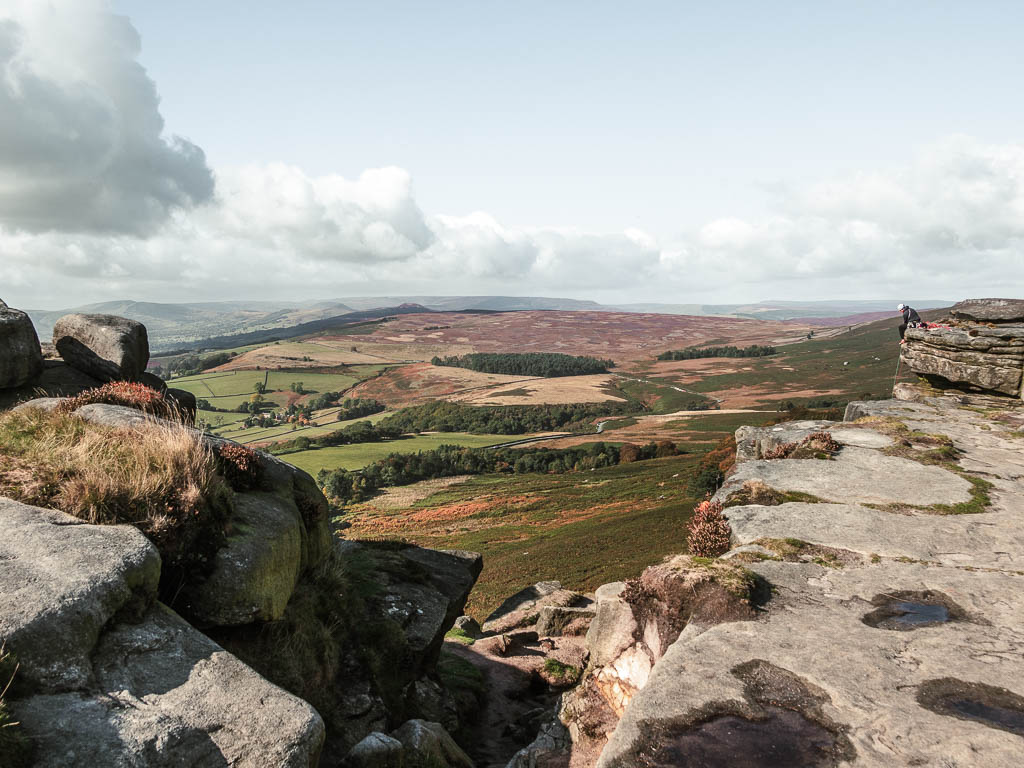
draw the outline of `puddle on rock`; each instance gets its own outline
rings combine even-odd
[[[701,766],[705,768],[790,768],[795,765],[816,768],[836,765],[838,747],[836,735],[797,712],[777,707],[765,707],[763,719],[753,720],[733,715],[723,715],[676,733],[664,733],[650,756],[640,757],[643,768],[673,768],[677,766]]]
[[[704,768],[832,768],[855,758],[856,753],[845,733],[846,728],[828,718],[822,708],[830,699],[825,691],[791,672],[764,660],[756,659],[737,665],[730,672],[744,683],[744,703],[712,704],[706,709],[683,718],[646,722],[641,725],[642,736],[634,743],[632,754],[618,759],[617,768],[674,768],[678,766],[700,766]]]
[[[947,596],[940,592],[926,590],[917,592],[902,591],[877,595],[870,602],[877,607],[861,618],[864,623],[875,628],[902,631],[911,630],[938,625],[943,623],[963,620],[967,614]]]
[[[943,678],[925,682],[918,689],[917,700],[921,706],[936,713],[981,723],[990,727],[1010,732],[1024,737],[1024,697],[1005,689],[981,683],[973,683],[951,678]]]

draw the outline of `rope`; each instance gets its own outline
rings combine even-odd
[[[901,365],[902,359],[902,348],[898,357],[896,373],[893,380],[893,396],[894,392],[896,383],[899,373]]]

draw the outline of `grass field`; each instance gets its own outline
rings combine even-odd
[[[344,392],[360,381],[378,375],[386,366],[374,364],[354,366],[337,373],[322,373],[303,370],[251,370],[209,371],[191,376],[170,379],[169,386],[188,391],[221,411],[200,410],[197,416],[212,427],[213,433],[246,443],[262,441],[288,436],[293,432],[290,424],[263,430],[240,430],[230,426],[244,420],[247,414],[239,413],[235,410],[240,404],[249,402],[258,383],[266,383],[267,389],[263,396],[269,408],[285,407],[291,402],[301,403],[323,392]],[[318,413],[316,425],[304,433],[311,437],[340,428],[335,420],[337,409],[327,409]],[[302,397],[290,390],[293,382],[301,382],[305,393]]]
[[[352,470],[361,468],[392,453],[407,453],[434,449],[442,445],[457,445],[469,447],[484,447],[509,441],[509,435],[473,434],[454,432],[425,434],[389,441],[320,448],[282,455],[279,458],[315,476],[320,469],[330,470],[340,468]]]
[[[286,440],[301,436],[312,438],[342,429],[358,422],[367,421],[374,424],[393,413],[387,411],[341,422],[336,419],[339,408],[330,408],[314,413],[314,423],[309,426],[300,426],[288,424],[265,428],[253,427],[246,429],[225,427],[216,431],[218,435],[243,444],[261,443]],[[243,421],[245,415],[238,414]]]
[[[507,596],[539,580],[554,579],[575,590],[592,590],[601,584],[630,577],[669,554],[685,551],[685,527],[696,501],[689,496],[688,485],[698,459],[692,455],[627,464],[583,473],[478,476],[447,488],[403,509],[380,509],[364,503],[343,517],[352,525],[342,533],[347,537],[397,537],[428,547],[477,551],[484,555],[484,568],[466,610],[481,620]]]
[[[685,362],[655,362],[644,369],[645,376],[660,383],[675,382],[687,389],[721,398],[725,407],[776,407],[780,400],[792,400],[796,405],[824,397],[840,401],[888,397],[891,393],[899,348],[896,321],[883,320],[826,338],[809,340],[778,347],[777,354],[769,357],[725,359],[712,358]]]

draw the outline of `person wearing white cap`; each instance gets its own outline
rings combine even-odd
[[[896,309],[902,313],[903,322],[899,327],[901,344],[905,343],[905,332],[908,327],[916,327],[923,324],[923,322],[917,311],[901,302]]]

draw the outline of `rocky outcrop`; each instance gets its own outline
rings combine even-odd
[[[160,558],[154,546],[135,528],[124,526],[111,527],[90,525],[63,513],[29,506],[0,497],[0,525],[4,533],[0,540],[0,637],[20,661],[20,677],[38,691],[65,691],[86,687],[92,672],[89,656],[102,630],[115,615],[140,616],[155,598],[160,572]]]
[[[953,387],[1018,398],[1022,397],[1022,373],[1024,369],[1024,301],[1005,299],[980,299],[961,302],[952,308],[949,327],[929,329],[907,329],[906,342],[902,352],[903,360],[909,368],[942,388]]]
[[[145,371],[149,358],[149,347],[146,329],[141,323],[118,316],[97,314],[71,314],[63,317],[54,325],[53,342],[60,355],[68,364],[101,381],[136,380]]]
[[[599,754],[633,699],[647,685],[652,671],[669,648],[684,631],[693,636],[721,622],[750,620],[756,617],[756,604],[765,598],[755,577],[739,565],[680,555],[647,569],[635,580],[604,585],[596,593],[596,614],[587,633],[588,664],[581,684],[564,696],[559,715],[574,743],[574,765],[591,765]]]
[[[1024,420],[1009,410],[987,416],[938,396],[915,403],[888,401],[851,404],[846,423],[804,425],[838,436],[860,430],[864,437],[846,440],[834,458],[763,460],[749,450],[716,498],[726,503],[744,483],[758,482],[775,494],[769,504],[747,503],[726,508],[735,548],[728,556],[771,584],[773,596],[760,619],[701,627],[692,619],[651,668],[644,686],[633,693],[595,764],[601,768],[682,765],[843,765],[864,766],[959,765],[1013,766],[1019,763],[1021,738],[1013,723],[1024,723],[1024,590],[1024,460],[1018,436]],[[753,445],[772,439],[747,429],[738,439]],[[796,491],[816,497],[795,501],[785,498]],[[801,428],[791,425],[788,443],[801,436]],[[603,611],[600,591],[596,627]]]
[[[262,766],[270,764],[303,768],[316,764],[324,736],[322,719],[310,706],[270,684],[156,601],[161,561],[154,547],[132,526],[91,526],[67,515],[0,498],[0,642],[16,655],[20,664],[12,709],[35,745],[34,765],[51,768],[87,765],[122,766],[162,766],[172,764]]]
[[[585,607],[590,605],[592,601],[582,594],[564,589],[558,581],[544,581],[523,589],[505,600],[502,604],[489,615],[482,625],[483,632],[489,634],[508,632],[515,629],[536,625],[541,611],[545,606],[571,607]]]
[[[37,334],[27,314],[3,304],[0,308],[0,389],[19,387],[33,380],[43,371],[43,358]]]

